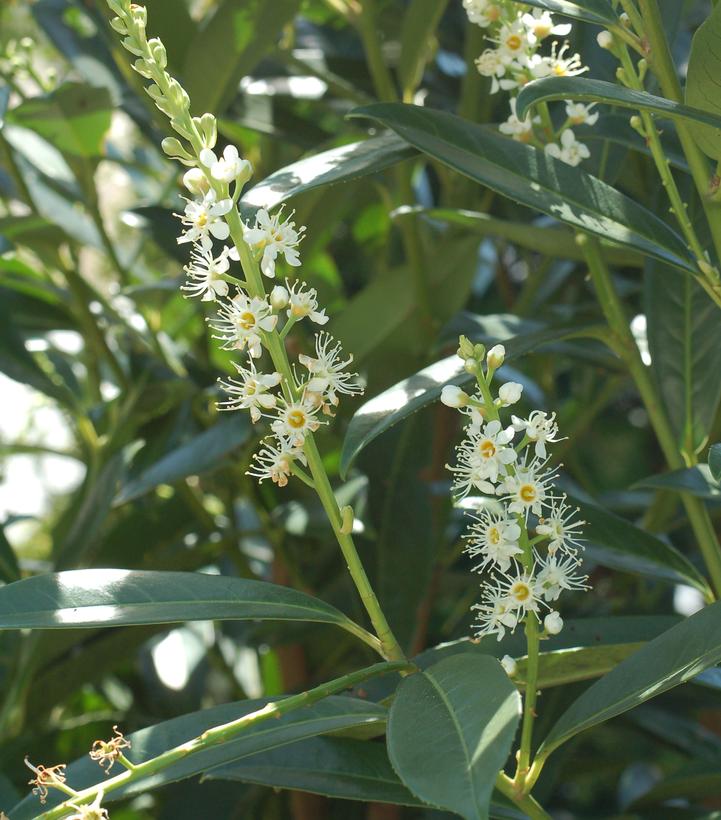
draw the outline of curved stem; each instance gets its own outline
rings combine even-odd
[[[497,776],[495,787],[503,794],[511,800],[533,820],[552,820],[551,816],[546,812],[530,794],[521,794],[515,787],[512,780],[502,772]]]

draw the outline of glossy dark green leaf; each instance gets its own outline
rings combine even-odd
[[[383,135],[331,149],[302,159],[275,172],[245,192],[240,201],[240,206],[249,209],[263,208],[270,209],[298,194],[323,186],[347,181],[377,172],[412,156],[416,153],[405,141],[394,135]]]
[[[542,689],[600,677],[608,672],[644,645],[642,642],[625,642],[617,644],[608,644],[599,646],[573,647],[551,651],[544,651],[545,645],[540,646],[542,650],[539,658],[539,666],[537,688]],[[513,681],[522,686],[526,686],[527,664],[526,656],[517,659],[517,672],[513,676]]]
[[[354,414],[345,436],[341,457],[341,474],[345,475],[353,461],[366,445],[392,426],[430,403],[438,401],[443,388],[447,384],[463,385],[473,380],[463,369],[461,359],[453,355],[431,365],[395,385],[367,402]],[[481,317],[477,328],[484,333],[486,340],[504,343],[508,360],[548,343],[566,339],[589,335],[590,326],[576,324],[553,328],[535,324],[529,326],[514,316],[502,314]]]
[[[509,198],[553,217],[579,230],[595,234],[692,273],[698,272],[683,240],[672,228],[653,213],[600,180],[580,170],[553,159],[537,149],[500,136],[451,114],[410,105],[384,103],[356,109],[352,116],[369,118],[393,130],[415,147],[442,163]]]
[[[332,624],[357,633],[358,628],[340,611],[320,600],[288,587],[246,579],[197,573],[139,571],[115,569],[86,569],[31,577],[0,588],[0,629],[36,628],[47,629],[170,623],[198,620],[265,620],[298,621]]]
[[[696,31],[692,40],[686,79],[686,102],[690,105],[704,110],[716,115],[717,124],[713,125],[691,123],[692,135],[703,152],[716,161],[721,160],[721,126],[717,123],[721,115],[721,7],[715,5],[707,18]]]
[[[589,555],[592,559],[605,566],[675,583],[685,583],[699,590],[707,599],[712,597],[708,583],[689,560],[671,545],[614,514],[596,505],[571,498],[572,503],[580,507],[579,515],[584,520],[583,535]]]
[[[647,339],[655,376],[672,424],[679,440],[691,452],[698,451],[707,440],[721,400],[721,381],[715,376],[721,369],[721,324],[718,320],[718,308],[700,286],[690,277],[673,277],[668,267],[654,263],[649,265],[645,274],[644,309],[647,319]]]
[[[163,457],[135,478],[123,486],[114,501],[115,506],[126,503],[147,493],[161,484],[171,484],[191,475],[199,475],[217,467],[227,459],[229,455],[247,440],[250,434],[250,428],[246,419],[237,414],[230,415]]]
[[[557,0],[526,0],[527,4],[539,8],[574,19],[605,26],[611,25],[619,21],[611,6],[606,0]]]
[[[681,469],[645,478],[635,484],[633,488],[661,490],[672,490],[691,494],[704,499],[715,500],[721,498],[721,488],[718,481],[714,479],[708,466],[703,464],[688,468]]]
[[[721,444],[714,444],[709,448],[708,461],[708,465],[711,475],[716,482],[721,482]]]
[[[483,236],[491,236],[505,239],[517,245],[542,254],[581,261],[585,258],[581,249],[576,242],[573,232],[559,226],[538,226],[522,222],[515,222],[497,218],[488,214],[473,211],[442,208],[402,207],[391,213],[394,219],[410,218],[418,216],[459,225]],[[611,263],[626,266],[639,267],[643,265],[643,257],[633,251],[606,243],[601,243],[603,256]]]
[[[194,40],[193,46],[188,52],[183,73],[184,83],[193,103],[194,114],[211,111],[218,115],[223,114],[229,103],[237,95],[240,79],[251,72],[279,38],[283,27],[291,21],[300,5],[300,0],[249,0],[241,4],[234,0],[222,0],[213,15]],[[224,55],[220,61],[217,55]]]
[[[541,753],[548,754],[579,732],[612,718],[692,678],[697,674],[721,661],[721,602],[717,602],[699,611],[651,641],[586,690],[567,710],[555,724],[542,744]]]
[[[516,105],[519,117],[524,117],[530,108],[541,102],[567,99],[585,102],[595,102],[653,113],[658,115],[721,128],[721,110],[716,114],[681,104],[646,92],[636,91],[614,83],[580,77],[550,77],[533,81],[524,86],[518,96]]]
[[[446,659],[404,679],[398,688],[389,714],[387,734],[388,751],[394,769],[412,792],[431,805],[455,812],[467,820],[478,820],[489,817],[489,805],[495,781],[509,754],[521,713],[521,697],[496,659],[486,657],[459,656]]]
[[[211,768],[297,741],[346,728],[384,722],[386,713],[382,706],[349,697],[332,696],[302,709],[297,709],[280,717],[255,724],[234,739],[192,755],[149,777],[133,782],[107,795],[105,802],[152,789],[179,780],[200,774]],[[191,739],[208,729],[237,719],[263,707],[270,699],[239,701],[185,715],[127,735],[132,745],[127,755],[133,762],[140,763]],[[68,766],[67,777],[75,788],[82,789],[103,782],[104,776],[99,766],[86,755]],[[10,812],[12,820],[30,820],[38,815],[37,797],[29,795]],[[45,808],[50,808],[63,801],[64,795],[52,791]]]
[[[412,92],[421,81],[424,67],[430,55],[433,36],[447,5],[447,0],[412,0],[405,11],[401,28],[400,53],[398,71],[401,87],[405,93]]]
[[[28,99],[8,114],[8,121],[36,132],[58,149],[72,155],[87,158],[101,156],[103,139],[109,127],[113,108],[109,92],[105,89],[77,83],[66,83],[47,96]]]

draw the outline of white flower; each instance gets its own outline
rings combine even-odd
[[[445,405],[452,408],[459,408],[468,405],[469,396],[459,387],[455,385],[447,385],[443,387],[440,398],[441,402]]]
[[[504,500],[508,503],[508,512],[521,514],[526,520],[530,511],[539,516],[542,514],[544,504],[550,503],[553,498],[550,494],[552,481],[556,477],[555,473],[549,471],[543,472],[545,464],[535,460],[528,464],[520,464],[516,466],[514,475],[507,476],[504,482],[498,489],[497,494],[505,496]]]
[[[507,120],[499,125],[499,131],[504,134],[512,137],[516,140],[522,142],[529,142],[533,137],[533,126],[541,121],[539,116],[533,117],[529,114],[522,120],[517,117],[516,110],[516,98],[511,98],[510,103],[511,109],[511,113]]]
[[[210,323],[211,327],[221,335],[212,337],[223,341],[221,348],[226,350],[247,348],[252,357],[259,358],[262,352],[261,346],[262,342],[261,331],[270,332],[275,328],[277,321],[277,316],[272,314],[270,306],[265,299],[254,297],[250,298],[241,292],[219,309],[217,320]]]
[[[483,561],[472,569],[481,572],[489,563],[497,566],[500,572],[505,573],[510,568],[512,559],[524,552],[518,544],[521,533],[521,529],[517,522],[502,515],[494,515],[485,509],[479,518],[474,518],[475,523],[471,524],[468,534],[464,536],[469,542],[465,550],[472,557],[481,556]]]
[[[514,658],[508,655],[505,655],[501,658],[500,662],[505,672],[511,677],[515,675],[517,671],[517,664]]]
[[[612,49],[614,41],[613,36],[610,31],[604,30],[597,34],[597,42],[599,46],[604,49]]]
[[[220,277],[229,270],[228,247],[224,248],[218,257],[213,256],[212,248],[204,249],[200,246],[196,246],[191,254],[191,264],[185,267],[189,279],[180,289],[189,297],[200,296],[202,301],[213,301],[219,298],[227,296],[229,289],[228,283]]]
[[[315,335],[315,358],[302,354],[298,356],[299,362],[309,370],[310,378],[305,388],[308,393],[320,395],[322,401],[328,400],[334,407],[339,403],[337,394],[358,395],[363,393],[363,387],[357,382],[358,374],[345,372],[345,368],[354,360],[352,355],[343,361],[341,345],[338,341],[332,346],[333,338],[329,333],[321,332]]]
[[[552,75],[561,77],[566,76],[574,76],[588,71],[588,67],[583,65],[579,54],[576,53],[569,57],[564,56],[567,51],[571,46],[565,42],[557,52],[557,48],[558,42],[552,43],[552,52],[550,56],[544,58],[549,70],[548,73]]]
[[[583,547],[579,540],[581,527],[586,523],[580,520],[571,520],[578,510],[566,504],[565,497],[559,501],[555,501],[551,504],[550,511],[547,515],[540,519],[536,527],[536,534],[549,538],[547,546],[548,554],[552,556],[559,550],[575,556],[578,549]]]
[[[539,560],[540,569],[537,574],[537,583],[539,591],[546,601],[556,601],[563,590],[579,590],[588,589],[587,576],[575,573],[578,567],[578,561],[572,556],[559,557],[552,555],[543,560]]]
[[[204,172],[198,168],[190,168],[183,176],[183,185],[194,195],[199,196],[203,196],[209,191],[209,183]]]
[[[261,484],[263,480],[269,478],[280,487],[285,487],[292,472],[292,462],[298,459],[304,466],[307,462],[302,450],[293,446],[290,442],[284,439],[274,440],[273,444],[265,443],[253,457],[255,463],[251,465],[246,474],[257,478]]]
[[[544,628],[548,635],[558,635],[562,630],[564,625],[563,620],[558,612],[554,610],[547,614],[544,619]]]
[[[514,433],[512,428],[502,429],[500,420],[493,420],[484,425],[482,430],[474,431],[469,428],[470,440],[465,446],[476,456],[484,466],[485,476],[494,482],[498,481],[498,476],[506,474],[506,465],[513,463],[517,457],[516,451],[507,445],[512,441]]]
[[[498,396],[500,400],[501,406],[506,407],[516,403],[520,401],[523,389],[523,385],[515,382],[509,382],[501,385],[498,392]]]
[[[574,133],[571,129],[565,129],[561,136],[561,146],[555,143],[550,143],[545,146],[545,150],[548,155],[560,160],[572,166],[577,166],[581,161],[590,157],[590,152],[587,146],[576,140]]]
[[[495,370],[501,367],[505,359],[506,350],[504,346],[500,344],[497,344],[488,350],[486,357],[487,364],[489,368]],[[512,104],[515,111],[515,100],[511,100]]]
[[[183,215],[178,215],[186,229],[183,235],[177,239],[179,244],[190,242],[194,243],[198,242],[204,250],[209,250],[212,246],[212,237],[221,241],[227,239],[229,235],[229,227],[221,218],[232,210],[233,204],[231,199],[216,200],[216,195],[214,191],[209,191],[201,201],[188,201]]]
[[[487,27],[498,19],[501,13],[500,7],[492,0],[463,0],[463,6],[468,16],[469,21],[483,28]]]
[[[550,12],[539,9],[534,9],[532,13],[527,13],[523,14],[522,19],[523,23],[538,41],[542,40],[552,34],[558,36],[565,36],[569,34],[572,28],[571,24],[566,23],[562,24],[554,24]]]
[[[304,282],[296,282],[291,285],[286,281],[289,288],[289,307],[287,313],[288,317],[295,320],[299,320],[307,316],[314,322],[320,325],[326,324],[328,320],[324,310],[318,310],[317,291],[312,288],[308,288]]]
[[[510,24],[507,23],[502,26],[498,34],[498,39],[493,41],[498,43],[498,49],[502,58],[511,59],[522,59],[529,47],[536,40],[533,36],[526,28],[519,17]]]
[[[108,811],[100,806],[104,795],[101,789],[96,795],[95,800],[90,804],[81,804],[71,801],[67,805],[75,810],[75,814],[66,816],[65,820],[108,820],[109,816]]]
[[[511,59],[505,59],[499,50],[488,48],[474,61],[478,71],[483,76],[492,77],[491,91],[490,93],[494,94],[501,88],[507,87],[507,83],[498,81],[505,75]],[[511,81],[511,86],[515,85],[515,82]]]
[[[280,285],[276,285],[272,290],[269,297],[271,306],[274,311],[279,311],[287,307],[289,303],[289,294],[286,288]]]
[[[240,158],[238,150],[234,145],[226,146],[220,159],[211,149],[207,148],[202,150],[199,157],[202,164],[210,169],[211,176],[215,179],[226,183],[237,182],[242,184],[249,179],[252,174],[252,167],[249,161]]]
[[[250,359],[248,369],[234,362],[233,363],[241,379],[230,377],[226,380],[218,379],[219,385],[229,394],[230,398],[217,404],[220,410],[227,410],[246,409],[250,411],[251,418],[254,423],[262,417],[262,410],[269,410],[275,408],[277,401],[277,397],[268,391],[281,383],[282,379],[281,373],[259,374],[252,359]]]
[[[493,588],[488,585],[482,585],[483,592],[481,603],[473,605],[471,609],[477,613],[475,626],[477,627],[476,637],[480,638],[486,635],[496,634],[498,642],[503,638],[507,629],[513,632],[518,623],[519,617],[512,604],[503,591]]]
[[[528,613],[537,611],[540,599],[540,595],[537,580],[530,574],[526,572],[515,578],[505,578],[501,581],[500,586],[512,608],[518,612],[518,621],[523,620]]]
[[[570,101],[566,101],[566,112],[567,116],[573,125],[581,125],[585,124],[591,126],[595,124],[599,117],[599,113],[591,110],[596,104],[585,105],[581,103]]]
[[[305,228],[295,229],[295,223],[290,219],[280,222],[282,210],[271,216],[266,209],[261,209],[256,213],[255,224],[252,228],[244,226],[244,239],[255,251],[260,257],[260,265],[262,273],[270,278],[275,278],[275,263],[278,256],[283,255],[288,264],[295,267],[300,265],[300,258],[296,248],[302,239]]]
[[[547,455],[546,443],[557,443],[558,426],[555,420],[557,414],[553,413],[549,416],[545,411],[532,411],[527,420],[512,415],[513,428],[517,431],[524,431],[528,439],[535,444],[534,450],[537,457],[545,459]]]
[[[318,409],[306,397],[298,401],[289,402],[280,398],[281,405],[276,419],[271,424],[271,428],[278,437],[287,440],[293,447],[299,447],[303,445],[306,435],[317,430],[321,423],[315,416]]]

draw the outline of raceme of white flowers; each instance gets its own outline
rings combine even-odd
[[[555,488],[556,470],[549,466],[549,447],[559,440],[555,414],[534,409],[527,417],[511,416],[509,425],[504,427],[499,414],[520,400],[523,386],[513,382],[502,384],[493,398],[493,375],[503,362],[506,353],[502,345],[493,346],[486,355],[483,345],[474,345],[462,336],[458,352],[467,371],[476,377],[477,387],[472,395],[450,384],[442,389],[441,402],[456,409],[464,416],[464,439],[456,448],[456,464],[448,467],[453,476],[454,498],[477,502],[474,509],[466,511],[472,520],[465,534],[465,551],[476,562],[473,569],[483,575],[480,603],[474,605],[476,636],[497,635],[498,641],[530,617],[542,620],[546,636],[559,633],[564,624],[554,605],[564,590],[587,590],[587,577],[580,572],[581,528],[584,522],[577,519],[577,512]]]
[[[528,10],[528,6],[509,0],[462,0],[470,22],[486,30],[487,38],[491,44],[475,61],[479,74],[491,78],[491,94],[503,90],[515,94],[527,83],[535,79],[553,76],[575,76],[587,70],[578,54],[568,55],[569,43],[553,40],[547,54],[539,53],[552,35],[563,37],[571,32],[571,24],[556,24],[548,11],[538,9]],[[516,114],[515,95],[510,101],[511,115],[499,127],[500,132],[516,140],[542,147],[550,156],[574,166],[590,156],[589,148],[578,139],[574,128],[595,125],[599,115],[590,105],[568,101],[565,105],[566,118],[558,129],[548,119],[544,122],[540,116],[526,116],[522,121]]]
[[[185,296],[216,304],[215,314],[208,323],[222,349],[240,352],[244,358],[234,364],[236,373],[218,382],[228,396],[217,406],[222,410],[248,410],[253,423],[266,423],[270,434],[264,439],[248,474],[285,486],[294,470],[307,463],[303,450],[306,438],[325,424],[339,402],[339,395],[356,395],[364,392],[356,374],[348,371],[353,357],[343,355],[340,344],[324,331],[315,332],[312,353],[301,353],[285,374],[276,371],[268,349],[274,343],[276,352],[293,326],[304,320],[322,327],[329,319],[318,302],[317,291],[298,279],[273,286],[270,294],[250,292],[243,281],[238,246],[225,244],[231,232],[227,217],[236,215],[236,205],[242,189],[253,173],[251,165],[232,144],[225,146],[221,154],[216,151],[217,123],[213,114],[191,117],[189,97],[180,84],[166,72],[165,48],[158,38],[145,38],[146,9],[127,0],[107,0],[116,15],[110,25],[124,37],[122,45],[136,57],[133,68],[153,83],[146,90],[159,109],[169,117],[172,127],[185,141],[167,137],[163,142],[163,151],[188,167],[182,182],[190,194],[180,218],[183,231],[177,242],[191,246],[186,282],[180,288]],[[294,269],[300,266],[299,246],[306,230],[280,211],[274,214],[261,207],[251,222],[242,224],[242,239],[265,277],[275,280],[278,266],[283,262]],[[238,266],[238,276],[233,276],[233,267]]]

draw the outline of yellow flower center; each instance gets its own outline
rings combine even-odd
[[[506,45],[509,49],[514,51],[519,49],[522,44],[522,40],[517,34],[513,34],[508,36],[506,41]]]
[[[287,422],[289,426],[295,429],[302,429],[306,423],[306,416],[304,412],[298,408],[289,412],[287,416]]]
[[[240,314],[239,321],[239,325],[245,330],[250,330],[254,328],[256,324],[256,318],[254,314],[250,311],[245,311]]]
[[[526,503],[530,504],[536,499],[537,495],[536,489],[533,484],[524,484],[520,486],[519,494],[520,498]]]
[[[554,67],[553,71],[556,76],[565,76],[567,72],[566,71],[566,67],[561,63],[557,63]]]
[[[497,545],[501,541],[500,533],[497,527],[493,526],[488,531],[488,539],[492,544]]]
[[[531,591],[529,586],[523,582],[517,582],[513,587],[511,593],[514,599],[520,602],[524,602],[531,597]]]
[[[490,440],[486,439],[479,444],[479,449],[482,456],[486,459],[493,457],[497,451],[495,444]]]
[[[205,211],[201,211],[199,215],[197,216],[196,220],[196,224],[198,228],[202,228],[206,226],[208,222],[208,216]]]

